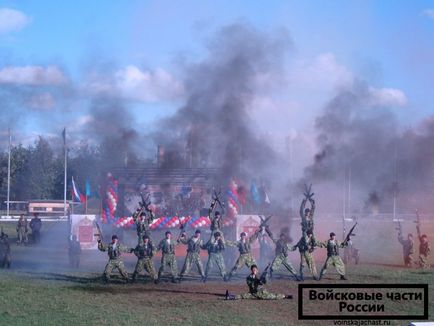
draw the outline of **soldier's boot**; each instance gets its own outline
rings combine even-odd
[[[303,281],[303,279],[295,274],[294,273],[294,277],[297,282]]]
[[[205,275],[202,279],[203,283],[206,283],[207,281],[207,275]]]
[[[109,279],[105,273],[102,278],[102,282],[106,284],[109,283]]]
[[[137,274],[135,271],[132,276],[131,283],[135,283],[136,282]]]
[[[289,295],[287,295],[286,294],[285,299],[293,299],[293,297],[290,293]]]
[[[340,280],[347,280],[347,278],[343,275],[341,275],[340,278]]]
[[[273,269],[271,268],[269,272],[269,278],[272,279],[273,277]]]
[[[171,282],[174,283],[179,283],[179,279],[174,276],[173,275]]]
[[[235,295],[230,294],[228,290],[226,290],[225,296],[225,300],[234,300],[236,299]]]

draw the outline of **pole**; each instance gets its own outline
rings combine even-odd
[[[395,152],[394,171],[394,180],[395,178],[393,193],[393,218],[396,219],[396,213],[397,195],[397,145],[395,142]]]
[[[66,128],[64,128],[63,133],[64,151],[64,217],[68,216],[67,215],[67,155],[66,136]]]
[[[8,139],[9,137],[8,144],[8,167],[7,186],[7,216],[9,219],[10,211],[10,184],[11,166],[11,131],[9,127],[8,132]]]
[[[349,168],[348,183],[348,196],[347,201],[348,201],[347,205],[348,211],[349,216],[351,217],[351,175],[352,171],[350,166]]]

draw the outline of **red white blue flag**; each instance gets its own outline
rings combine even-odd
[[[83,203],[86,201],[86,197],[80,193],[78,189],[75,184],[73,177],[72,178],[73,194],[75,200],[76,200]]]

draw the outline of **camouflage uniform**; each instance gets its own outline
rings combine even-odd
[[[425,268],[430,268],[430,265],[428,261],[428,257],[430,253],[430,246],[427,240],[424,244],[422,241],[422,237],[419,225],[416,226],[418,237],[420,242],[419,247],[419,262],[420,268],[427,269]]]
[[[217,201],[213,200],[209,209],[208,216],[209,219],[211,223],[210,222],[211,238],[216,232],[220,232],[221,238],[224,242],[224,235],[222,231],[221,231],[223,224],[223,216],[219,214],[220,218],[217,219],[215,215],[214,216],[212,215],[217,205]]]
[[[143,214],[141,209],[133,214],[133,219],[135,223],[138,240],[139,245],[143,240],[143,235],[148,235],[150,238],[150,225],[153,221],[155,217],[152,211],[149,211],[149,215],[144,213]],[[144,214],[143,216],[141,215]]]
[[[175,246],[176,246],[175,242],[171,239],[166,239],[166,238],[162,240],[161,240],[157,248],[157,251],[160,250],[162,251],[161,265],[158,272],[158,279],[160,279],[162,274],[164,271],[166,266],[169,266],[171,273],[173,282],[178,276],[178,270],[177,263],[175,255]]]
[[[0,236],[0,267],[3,268],[10,268],[11,262],[11,252],[8,237],[5,233],[2,232]]]
[[[128,274],[126,270],[123,262],[121,259],[121,252],[130,252],[133,250],[118,243],[116,244],[111,243],[107,245],[104,244],[100,241],[98,241],[98,249],[103,252],[108,251],[109,260],[105,268],[104,273],[104,277],[105,281],[109,281],[113,269],[117,268],[124,279],[128,281]]]
[[[17,243],[20,244],[24,243],[25,245],[28,241],[28,235],[27,237],[28,231],[28,223],[26,218],[20,219],[22,218],[20,218],[17,223],[17,227],[16,227],[18,239]]]
[[[333,265],[340,276],[343,278],[345,277],[345,266],[342,260],[339,255],[339,248],[344,248],[347,244],[343,242],[338,241],[329,239],[327,242],[317,243],[319,247],[327,248],[327,257],[323,267],[320,273],[320,280],[325,273],[329,265]]]
[[[303,235],[298,242],[294,247],[299,249],[300,257],[300,264],[299,271],[300,279],[302,280],[304,279],[303,270],[306,263],[314,279],[317,279],[317,271],[315,262],[312,253],[316,244],[316,242],[313,236],[310,239],[305,232],[303,232]]]
[[[313,199],[309,199],[309,201],[311,205],[311,207],[308,214],[305,214],[305,208],[307,201],[306,197],[302,202],[300,208],[300,214],[302,222],[301,221],[302,231],[307,233],[309,231],[313,233],[314,225],[315,202]]]
[[[225,249],[225,245],[224,241],[220,238],[217,242],[213,237],[206,243],[205,248],[207,249],[209,257],[207,263],[205,271],[205,278],[207,278],[209,274],[210,269],[212,268],[214,263],[216,264],[220,272],[221,275],[225,280],[226,276],[226,272],[224,259],[222,253]]]
[[[414,241],[409,239],[404,239],[400,233],[398,236],[398,240],[401,244],[403,248],[403,255],[404,263],[406,267],[411,267],[413,263],[414,245]]]
[[[199,273],[202,277],[205,277],[203,266],[200,256],[200,249],[207,249],[203,242],[201,238],[190,237],[187,241],[187,236],[182,236],[178,241],[183,244],[187,245],[187,253],[182,270],[180,274],[181,279],[185,274],[188,274],[193,264],[197,266]]]
[[[137,245],[133,252],[136,256],[138,258],[132,278],[133,282],[135,281],[137,277],[144,269],[150,276],[154,281],[157,280],[157,274],[154,267],[152,259],[153,255],[154,255],[155,249],[152,243],[149,240],[147,244],[143,242]]]
[[[282,294],[277,294],[271,293],[264,289],[263,286],[266,282],[266,280],[261,280],[257,275],[251,274],[245,279],[249,288],[249,292],[244,294],[238,295],[234,298],[239,299],[254,299],[271,300],[284,299],[286,296]]]
[[[275,244],[276,248],[275,249],[275,257],[272,263],[271,268],[271,273],[279,270],[282,264],[297,280],[298,278],[296,271],[290,262],[288,256],[288,251],[295,251],[297,247],[296,246],[292,246],[285,240],[279,239],[275,239],[270,231],[267,227],[266,231],[271,239]]]
[[[252,265],[256,265],[255,260],[251,252],[251,246],[252,242],[256,240],[259,234],[259,230],[257,230],[248,240],[243,242],[242,240],[236,241],[235,242],[226,240],[226,245],[236,247],[238,248],[240,254],[234,266],[229,274],[229,278],[236,274],[236,271],[246,265],[249,269]]]

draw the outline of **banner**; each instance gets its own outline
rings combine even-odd
[[[96,215],[86,215],[73,214],[71,217],[71,239],[74,234],[80,243],[82,250],[91,249],[97,249],[97,237],[94,236],[94,234],[98,233],[94,224],[95,218],[96,220]]]

